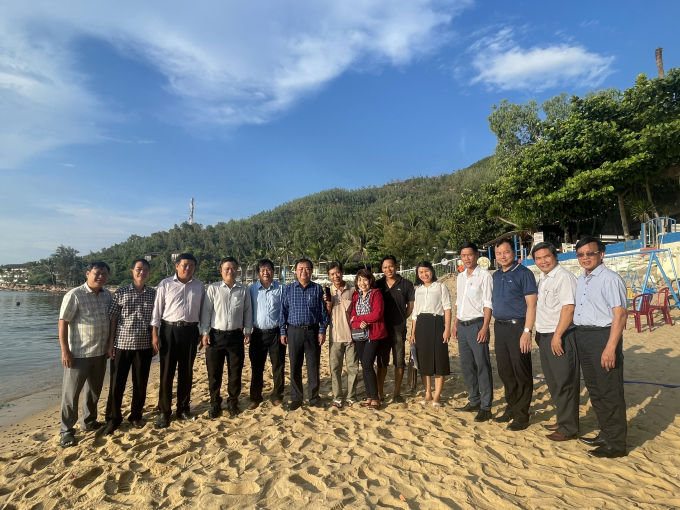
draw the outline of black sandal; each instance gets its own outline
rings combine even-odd
[[[77,443],[74,434],[70,433],[67,433],[62,435],[60,441],[60,445],[62,448],[66,448],[75,446]]]

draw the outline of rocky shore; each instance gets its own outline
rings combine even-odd
[[[72,287],[57,286],[53,285],[34,285],[24,284],[10,283],[8,284],[0,284],[0,291],[9,291],[32,292],[64,293],[68,292]]]

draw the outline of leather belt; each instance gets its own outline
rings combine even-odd
[[[577,331],[599,331],[606,330],[610,329],[610,326],[603,327],[593,326],[576,326]]]
[[[266,334],[268,334],[276,332],[280,330],[280,328],[278,327],[273,328],[269,329],[263,329],[255,327],[253,329],[259,332]]]
[[[178,327],[182,327],[197,326],[199,322],[194,322],[178,321],[174,322],[163,320],[162,322],[167,325],[172,326]]]
[[[228,334],[234,334],[242,331],[242,329],[224,330],[220,330],[215,328],[211,328],[211,330],[217,333]]]
[[[479,317],[470,320],[464,321],[460,320],[459,319],[458,324],[464,326],[468,326],[479,323],[483,323],[484,321],[484,317]]]
[[[320,327],[317,325],[294,325],[290,324],[289,323],[288,328],[293,328],[303,330],[310,330],[317,329]]]
[[[496,324],[505,325],[513,325],[522,324],[526,323],[524,318],[520,319],[512,319],[506,320],[496,319],[495,322]]]

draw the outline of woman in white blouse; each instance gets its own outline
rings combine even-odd
[[[436,281],[436,277],[432,263],[423,260],[416,268],[416,288],[410,342],[416,346],[418,366],[426,392],[425,397],[420,403],[426,405],[431,402],[434,407],[441,407],[439,400],[443,388],[445,376],[450,374],[448,347],[451,331],[451,311],[452,307],[450,293],[446,286]],[[434,375],[435,381],[434,396],[431,390],[431,380]]]

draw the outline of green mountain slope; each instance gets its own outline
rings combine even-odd
[[[174,271],[169,255],[174,251],[192,251],[201,261],[198,276],[207,280],[219,279],[215,261],[226,255],[236,256],[245,266],[264,256],[277,260],[290,262],[303,254],[315,261],[335,259],[352,264],[376,263],[384,253],[394,253],[405,264],[412,264],[421,258],[439,259],[451,243],[456,227],[451,213],[464,195],[479,191],[482,185],[497,180],[490,156],[468,167],[453,173],[432,177],[416,177],[403,181],[395,181],[382,186],[348,190],[335,188],[300,198],[242,220],[236,220],[205,227],[199,224],[176,225],[167,232],[158,232],[146,237],[133,235],[126,241],[87,256],[88,260],[101,259],[112,265],[111,284],[130,281],[126,268],[135,257],[152,252],[159,254],[152,261],[152,284]],[[502,225],[492,225],[492,231],[503,231]]]

